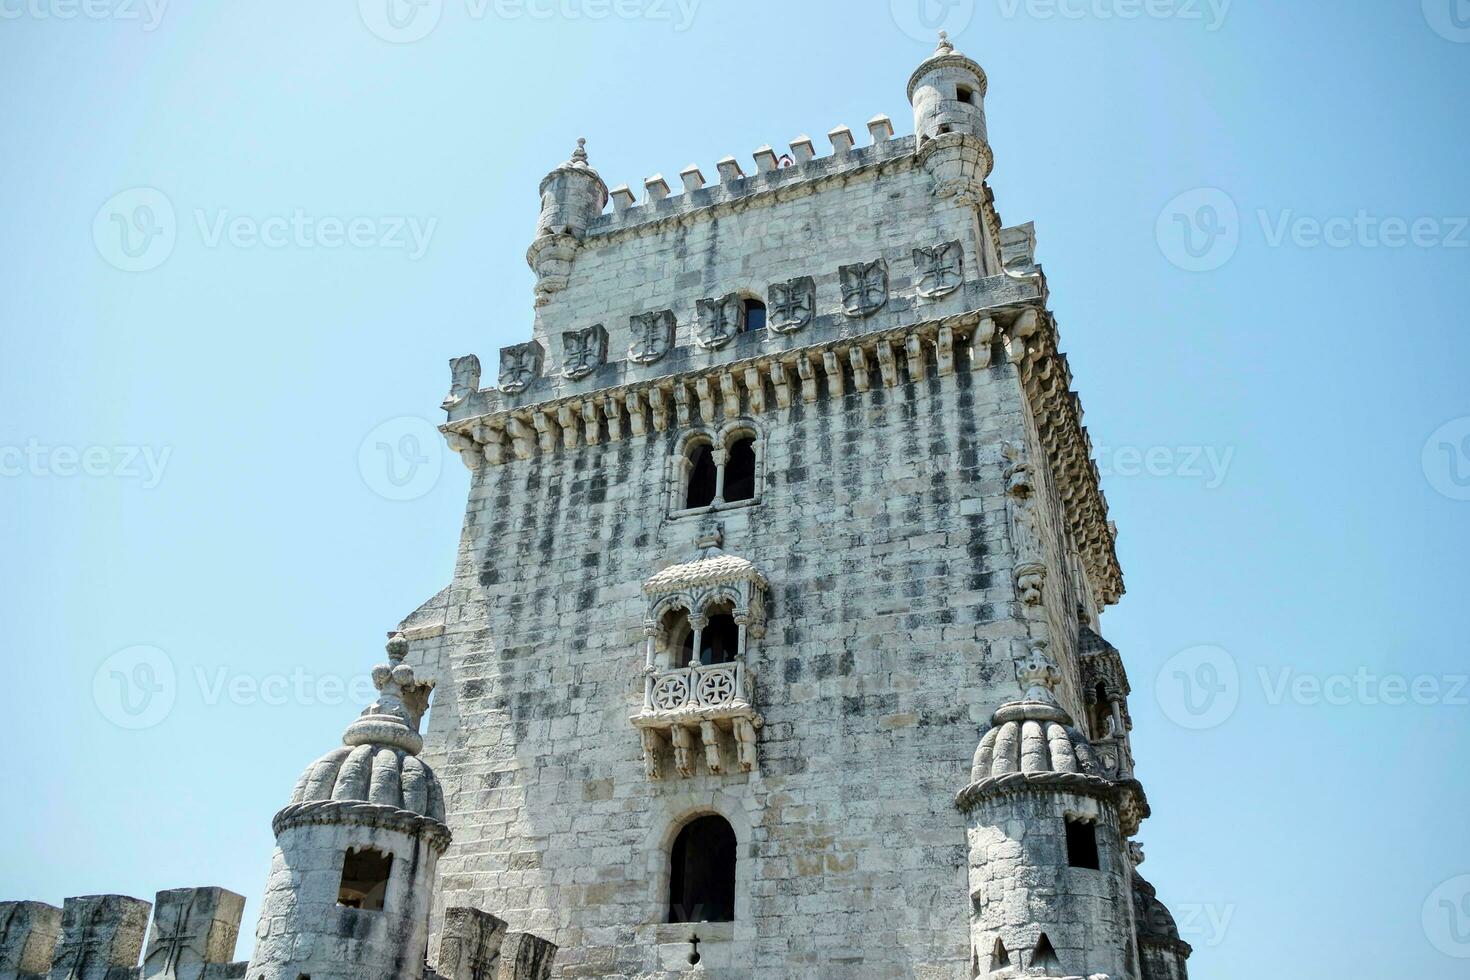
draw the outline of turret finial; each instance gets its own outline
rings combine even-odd
[[[1060,670],[1047,654],[1045,644],[1040,641],[1033,641],[1028,656],[1018,667],[1018,679],[1025,688],[1025,697],[1029,700],[1056,704],[1054,689],[1061,679]]]
[[[577,140],[577,147],[574,151],[571,158],[574,163],[586,164],[588,161],[588,156],[585,148],[586,144],[586,137],[579,137]]]
[[[945,55],[953,53],[954,47],[949,38],[947,31],[940,30],[938,45],[936,49],[936,55]]]

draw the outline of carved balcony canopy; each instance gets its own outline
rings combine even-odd
[[[683,777],[694,776],[698,765],[694,739],[698,734],[705,771],[716,776],[727,771],[726,756],[732,754],[740,771],[752,772],[757,766],[756,733],[764,722],[754,707],[748,653],[750,639],[764,636],[766,579],[749,560],[722,552],[723,531],[716,521],[704,527],[694,557],[662,570],[643,583],[647,605],[643,708],[630,719],[641,735],[648,778],[662,779],[661,759],[666,746],[671,748],[675,770]]]

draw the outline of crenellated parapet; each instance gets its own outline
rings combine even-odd
[[[153,903],[123,895],[95,895],[67,898],[61,909],[39,902],[0,902],[0,979],[45,978],[52,980],[236,980],[245,974],[246,962],[232,962],[245,898],[220,887],[177,888],[159,892]]]

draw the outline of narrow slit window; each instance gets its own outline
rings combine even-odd
[[[690,458],[689,480],[686,498],[686,508],[706,507],[713,503],[716,494],[717,470],[714,460],[712,449],[709,443],[701,442],[692,451]]]
[[[668,921],[672,923],[687,922],[725,922],[734,920],[737,839],[728,822],[717,814],[696,818],[680,830],[671,848]]]
[[[1068,863],[1070,867],[1096,870],[1100,870],[1100,863],[1095,824],[1069,819],[1065,822]]]
[[[369,848],[359,850],[350,847],[344,855],[342,875],[339,889],[338,906],[374,911],[383,910],[392,864],[392,855]]]
[[[736,440],[730,445],[725,466],[724,489],[724,499],[728,502],[744,501],[753,499],[755,494],[755,441],[753,437],[745,436]]]
[[[759,300],[753,299],[746,299],[743,303],[742,330],[746,332],[765,329],[767,321],[767,306]]]

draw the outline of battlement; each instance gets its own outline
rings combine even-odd
[[[154,903],[122,895],[96,895],[67,898],[60,909],[41,902],[0,902],[0,980],[19,980],[44,977],[55,980],[236,980],[245,976],[247,962],[232,961],[245,901],[242,896],[218,887],[168,889],[157,894]]]
[[[833,150],[829,155],[817,157],[812,137],[801,135],[789,142],[789,153],[779,154],[768,144],[753,151],[754,172],[747,174],[735,156],[723,157],[716,165],[717,180],[711,184],[696,163],[681,170],[682,191],[675,195],[662,173],[643,180],[644,195],[641,203],[627,183],[611,190],[612,211],[592,220],[587,229],[588,236],[609,236],[668,220],[686,219],[696,212],[728,206],[773,192],[802,193],[804,184],[837,178],[900,160],[912,164],[917,141],[912,136],[895,138],[892,120],[881,113],[866,123],[872,143],[862,147],[856,146],[852,130],[844,124],[833,128],[826,134]]]

